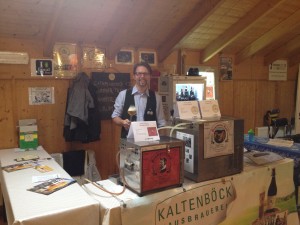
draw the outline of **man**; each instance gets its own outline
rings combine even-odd
[[[149,89],[150,77],[152,70],[149,64],[141,62],[134,65],[133,72],[134,79],[136,84],[131,88],[120,92],[117,97],[114,106],[114,110],[111,117],[116,125],[122,126],[121,138],[126,138],[128,133],[129,128],[131,123],[130,118],[134,121],[157,121],[157,127],[161,127],[166,125],[163,111],[161,98],[158,94],[153,91]],[[128,109],[133,107],[131,106],[135,106],[136,111],[136,115],[132,117],[128,114]]]

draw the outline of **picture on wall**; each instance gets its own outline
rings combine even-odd
[[[94,47],[90,47],[86,46],[88,47],[83,47],[82,50],[83,54],[82,55],[82,68],[89,68],[94,69],[105,68],[105,49]]]
[[[49,104],[53,104],[55,103],[54,94],[54,87],[30,87],[32,88],[28,88],[29,96],[29,105],[40,105]]]
[[[52,70],[54,69],[53,64],[53,60],[51,59],[31,59],[31,76],[39,76],[43,77],[44,76],[46,77],[53,76],[54,71]]]
[[[115,63],[118,64],[128,64],[130,65],[134,63],[134,59],[133,50],[129,50],[123,49],[124,50],[120,50],[117,54],[115,59]]]
[[[153,66],[156,65],[156,52],[146,51],[141,51],[139,54],[139,60],[142,62],[147,62],[148,64]]]
[[[232,58],[230,57],[220,57],[220,76],[221,80],[232,80],[233,72]]]
[[[54,46],[53,52],[54,72],[55,76],[58,77],[73,77],[77,74],[78,64],[77,53],[77,49],[76,44],[66,43],[56,43]]]

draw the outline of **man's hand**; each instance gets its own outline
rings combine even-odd
[[[122,121],[122,125],[126,130],[130,130],[129,129],[131,122],[127,119],[126,119]]]

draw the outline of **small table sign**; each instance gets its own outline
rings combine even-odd
[[[160,139],[157,127],[156,121],[141,121],[137,122],[131,122],[130,128],[128,133],[127,138],[134,138],[135,143],[136,142],[143,141],[155,141],[160,140]]]
[[[199,106],[197,101],[177,101],[178,111],[180,119],[201,119],[200,111],[199,110]]]
[[[200,102],[199,100],[200,109],[202,118],[204,119],[209,118],[220,118],[221,116],[221,115],[218,102],[217,100],[201,100]]]

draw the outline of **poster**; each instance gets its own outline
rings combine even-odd
[[[29,94],[29,105],[38,105],[49,104],[53,104],[55,103],[54,94],[54,87],[30,87],[32,88],[28,88]]]
[[[220,57],[220,76],[221,80],[232,80],[232,75],[233,77],[232,70],[233,72],[232,63],[232,58],[230,57]]]
[[[83,50],[82,59],[82,68],[105,68],[105,50],[100,48],[92,47],[83,47],[82,52]]]
[[[184,132],[177,131],[176,134],[176,138],[177,138],[184,141],[185,143],[185,148],[184,167],[184,171],[186,171],[192,173],[194,172],[194,167],[195,167],[194,163],[195,157],[194,152],[194,144],[195,138],[193,134],[184,133]]]
[[[111,115],[113,111],[114,107],[115,100],[121,90],[127,89],[131,87],[130,77],[130,73],[116,73],[96,72],[92,72],[91,75],[91,80],[93,84],[97,89],[97,96],[99,104],[99,106],[98,110],[100,111],[101,115],[101,119],[105,120],[106,119],[111,119]]]
[[[222,121],[218,122],[204,123],[204,159],[226,155],[229,155],[234,153],[234,122],[232,121]]]
[[[51,59],[31,59],[31,76],[38,76],[42,77],[44,76],[46,77],[53,76],[53,60]]]
[[[76,76],[77,72],[78,63],[77,54],[76,44],[64,43],[58,43],[54,45],[53,59],[54,65],[54,73],[56,77],[72,77]]]
[[[287,80],[287,60],[277,60],[270,64],[269,67],[269,80]]]

